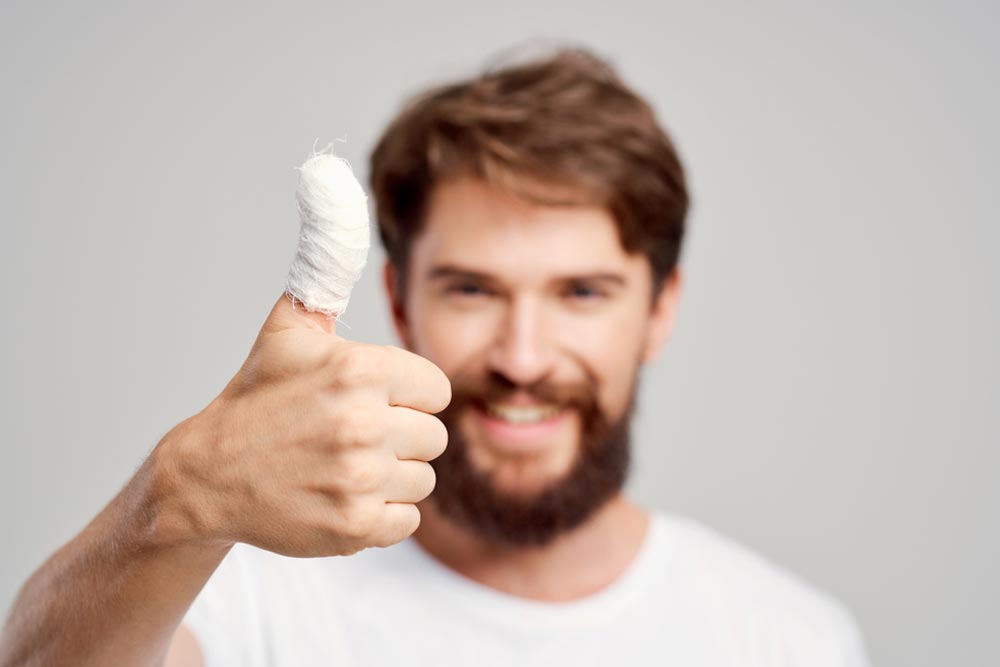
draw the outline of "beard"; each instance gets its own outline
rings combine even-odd
[[[626,410],[619,419],[610,420],[597,403],[596,380],[590,377],[583,383],[557,385],[544,380],[529,386],[517,385],[494,372],[481,380],[453,379],[453,398],[447,409],[439,415],[449,432],[449,443],[445,452],[431,463],[437,475],[437,482],[430,499],[443,516],[487,542],[502,547],[537,547],[547,545],[557,537],[581,525],[624,487],[630,460],[630,424],[636,394],[634,381]],[[580,416],[581,434],[574,461],[564,475],[531,493],[518,493],[501,490],[490,472],[477,469],[470,459],[468,441],[459,424],[459,416],[470,410],[483,410],[488,403],[501,402],[513,392],[527,393],[539,401],[574,410]]]

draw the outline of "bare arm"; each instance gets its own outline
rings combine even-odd
[[[50,558],[27,582],[15,603],[0,642],[0,667],[71,665],[161,665],[182,616],[235,542],[243,542],[287,556],[310,557],[352,554],[369,546],[388,546],[412,534],[420,519],[416,504],[431,494],[435,479],[428,461],[444,451],[448,433],[434,414],[451,400],[448,379],[434,364],[401,349],[349,342],[337,337],[327,319],[296,311],[284,296],[275,305],[242,369],[209,406],[168,433],[122,492],[81,533]],[[178,651],[194,643],[190,634],[181,632],[171,656],[172,665]]]
[[[169,432],[127,486],[79,535],[52,556],[24,585],[0,638],[0,667],[68,665],[159,665],[170,651],[170,664],[201,663],[193,636],[177,629],[181,618],[234,543],[243,542],[287,556],[349,555],[370,546],[387,546],[408,537],[419,525],[418,503],[430,494],[436,478],[428,462],[444,450],[448,434],[434,414],[449,404],[451,389],[446,375],[427,360],[400,349],[354,343],[337,337],[333,315],[341,312],[364,261],[368,240],[367,200],[345,160],[320,153],[305,162],[297,197],[303,225],[312,241],[301,246],[289,274],[290,293],[307,293],[308,310],[301,310],[283,293],[267,318],[244,365],[213,403]],[[345,239],[354,251],[348,259],[317,251]],[[318,258],[332,273],[318,276],[312,268]]]
[[[6,667],[69,665],[161,665],[173,633],[189,605],[230,548],[231,542],[193,540],[170,496],[169,471],[162,469],[163,453],[187,433],[187,424],[181,424],[168,434],[132,480],[83,531],[51,557],[24,585],[13,607],[0,642],[0,665]]]

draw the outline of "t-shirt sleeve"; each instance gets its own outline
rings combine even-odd
[[[805,641],[793,641],[789,655],[780,664],[785,664],[806,667],[870,667],[861,631],[852,613],[837,600],[828,599],[825,622],[818,622],[809,628],[809,632],[800,636],[791,635],[797,640],[808,639]]]
[[[258,594],[253,585],[254,581],[246,546],[238,543],[222,561],[193,603],[182,620],[182,625],[192,632],[200,647],[205,667],[226,667],[231,666],[264,667],[259,651],[254,650],[261,638]]]
[[[850,612],[845,609],[842,612],[842,627],[841,642],[843,658],[842,667],[870,667],[870,661],[866,651],[862,634],[856,620]]]

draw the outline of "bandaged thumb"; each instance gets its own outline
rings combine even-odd
[[[292,309],[299,311],[308,319],[333,333],[336,318],[346,310],[351,292],[366,263],[370,237],[367,197],[346,160],[324,151],[311,157],[300,168],[300,178],[296,196],[301,225],[297,247],[286,282],[285,295]]]

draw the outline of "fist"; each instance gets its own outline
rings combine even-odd
[[[282,294],[264,324],[244,365],[207,409],[183,423],[162,454],[174,494],[191,530],[199,538],[250,544],[291,557],[348,555],[370,546],[388,546],[414,533],[421,519],[416,504],[431,494],[436,480],[430,462],[446,448],[447,430],[434,414],[446,408],[452,393],[447,376],[430,361],[400,348],[352,342],[336,336],[333,319],[303,310]]]

